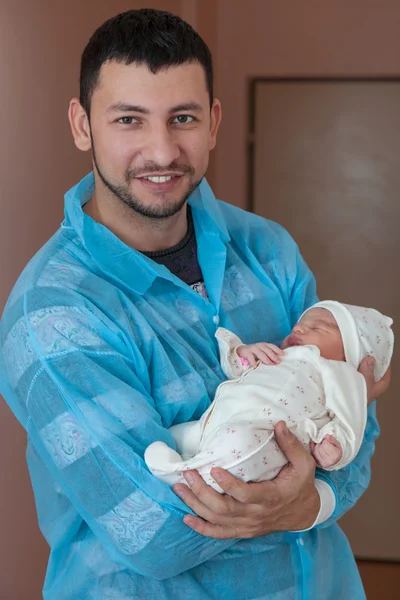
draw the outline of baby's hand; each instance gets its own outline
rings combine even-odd
[[[281,361],[280,356],[284,354],[283,350],[272,344],[260,342],[262,343],[258,343],[247,345],[242,345],[238,346],[237,351],[238,356],[242,359],[242,364],[246,365],[255,366],[258,360],[267,365],[279,364]]]
[[[336,465],[342,457],[342,448],[339,442],[331,435],[327,435],[320,443],[316,444],[311,441],[310,444],[311,453],[318,465],[323,468],[327,468]]]

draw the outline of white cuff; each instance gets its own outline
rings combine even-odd
[[[320,500],[320,508],[315,521],[309,528],[302,530],[298,530],[292,532],[294,533],[307,531],[320,524],[328,520],[333,513],[335,509],[336,505],[336,499],[333,491],[330,485],[323,480],[316,478],[315,481],[315,486],[319,494]]]

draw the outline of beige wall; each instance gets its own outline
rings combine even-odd
[[[400,0],[336,0],[331,2],[318,0],[304,0],[300,2],[288,0],[217,0],[217,67],[216,72],[217,92],[223,103],[223,122],[215,159],[215,190],[219,198],[242,207],[247,207],[246,137],[248,128],[248,82],[254,76],[265,76],[400,75]]]
[[[15,279],[28,260],[57,228],[63,217],[63,194],[90,169],[89,156],[78,152],[73,144],[67,119],[68,100],[78,92],[79,65],[80,55],[90,35],[105,20],[116,13],[133,8],[151,7],[180,12],[182,0],[113,0],[2,0],[0,4],[0,215],[0,314]],[[40,600],[48,550],[38,528],[30,483],[25,463],[25,434],[4,403],[0,400],[0,600]]]

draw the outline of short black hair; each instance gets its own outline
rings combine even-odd
[[[138,65],[146,65],[153,74],[163,69],[188,63],[198,62],[204,69],[211,107],[213,100],[213,69],[211,52],[206,44],[196,31],[186,22],[179,17],[168,12],[152,9],[140,9],[127,11],[117,15],[107,21],[97,29],[90,39],[82,55],[80,77],[80,102],[89,117],[92,94],[97,84],[102,66],[108,61],[114,61],[128,65],[134,63]]]

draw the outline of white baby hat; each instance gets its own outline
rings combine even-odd
[[[323,308],[330,311],[337,323],[342,336],[346,361],[358,369],[361,362],[366,356],[371,355],[375,358],[374,376],[376,381],[380,380],[386,372],[392,358],[394,343],[394,336],[391,327],[393,320],[374,309],[344,304],[334,301],[321,301],[308,308]]]

